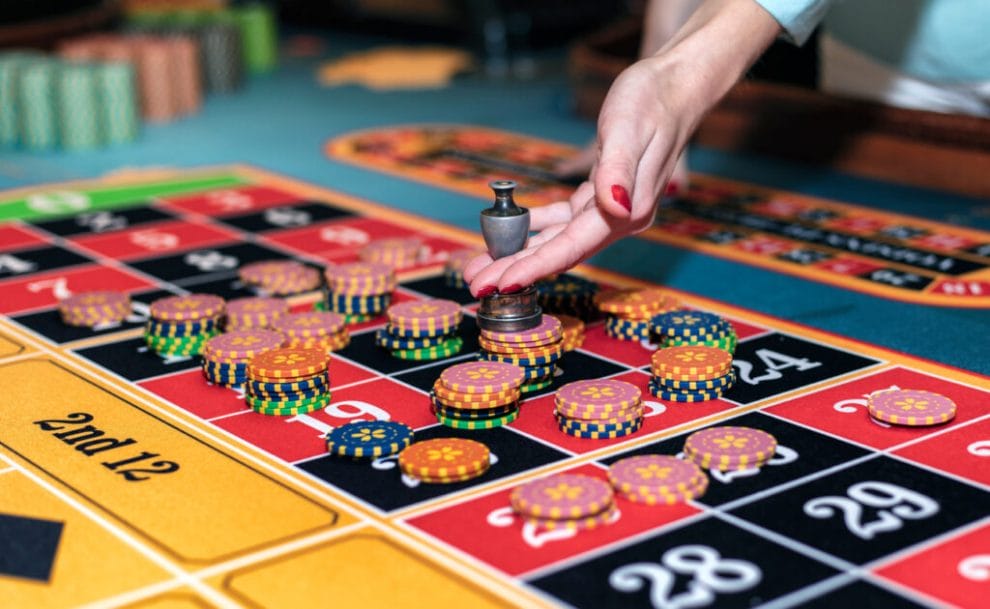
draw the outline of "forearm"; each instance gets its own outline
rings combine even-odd
[[[691,15],[703,1],[701,0],[648,0],[643,20],[643,33],[640,46],[640,57],[649,57],[656,53],[687,21]]]
[[[693,98],[682,100],[683,104],[693,106],[697,111],[697,120],[723,97],[763,52],[780,32],[780,26],[771,15],[753,0],[705,0],[690,17],[680,30],[650,58],[646,59],[655,69],[676,75],[670,80],[684,84],[684,91]]]

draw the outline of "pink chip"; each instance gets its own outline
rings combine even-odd
[[[342,331],[346,325],[345,317],[336,313],[328,312],[302,312],[281,317],[273,322],[273,328],[281,331],[291,337],[312,337],[333,335]]]
[[[461,272],[468,262],[472,259],[485,252],[481,250],[473,249],[464,249],[451,252],[445,264],[446,270],[457,272]]]
[[[701,430],[690,435],[685,441],[684,449],[688,456],[702,467],[715,467],[726,466],[735,468],[761,464],[773,456],[777,445],[776,439],[771,435],[761,430],[746,427],[732,426],[719,426]]]
[[[289,309],[288,303],[284,299],[269,297],[246,297],[232,300],[227,303],[226,310],[228,317],[237,317],[254,318],[265,317],[271,319],[288,313]]]
[[[624,410],[634,407],[641,402],[642,394],[641,389],[630,383],[614,379],[592,379],[571,382],[559,388],[555,396],[556,403],[565,410],[582,410],[595,411]]]
[[[402,327],[426,327],[433,324],[438,327],[450,325],[460,321],[461,315],[461,307],[457,302],[443,299],[432,299],[423,301],[408,301],[390,306],[387,312],[388,317],[391,324]]]
[[[177,321],[196,320],[215,317],[223,313],[225,302],[221,297],[209,294],[191,294],[183,296],[172,296],[159,299],[150,304],[150,316],[155,319],[169,321]]]
[[[639,493],[662,494],[688,490],[700,484],[705,475],[696,463],[665,455],[641,455],[622,459],[612,464],[608,473],[609,480],[615,489],[624,493]]]
[[[525,373],[521,367],[506,363],[490,361],[477,361],[458,364],[446,368],[440,375],[440,381],[448,388],[454,391],[466,393],[495,393],[518,388],[522,385]]]
[[[906,389],[892,389],[873,393],[869,398],[868,405],[871,415],[881,420],[897,424],[920,425],[928,425],[942,423],[955,417],[957,407],[953,400],[943,395],[924,390]]]
[[[305,265],[299,262],[291,260],[267,260],[251,263],[244,266],[239,269],[239,276],[246,282],[259,284],[268,282],[288,274],[300,273],[306,269]]]
[[[260,329],[254,330],[241,330],[220,334],[209,339],[206,343],[204,349],[204,358],[209,359],[217,358],[222,359],[246,359],[268,350],[281,347],[284,341],[283,335],[279,331]]]
[[[562,326],[559,320],[551,315],[543,315],[540,324],[532,328],[516,332],[495,332],[483,329],[479,332],[484,338],[496,342],[537,346],[550,344],[559,341],[562,337]]]
[[[516,512],[524,515],[541,518],[567,519],[591,516],[607,510],[613,503],[614,495],[612,487],[605,481],[591,476],[575,474],[556,474],[520,485],[510,493],[510,503]]]
[[[128,295],[122,292],[105,290],[99,290],[97,291],[91,291],[74,294],[63,299],[59,303],[59,307],[66,310],[95,308],[102,307],[114,307],[129,308],[130,300]]]

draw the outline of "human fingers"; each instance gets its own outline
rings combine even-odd
[[[548,228],[531,238],[526,248],[515,254],[498,259],[476,269],[472,269],[473,275],[469,281],[472,294],[476,296],[486,296],[494,292],[500,284],[499,279],[505,269],[518,260],[534,254],[543,244],[555,237],[566,228],[567,224],[563,223]],[[510,286],[511,284],[506,284],[501,287]],[[469,280],[466,273],[465,280]]]
[[[603,247],[612,239],[612,231],[610,225],[601,215],[600,210],[594,209],[580,215],[555,236],[528,254],[513,260],[505,266],[498,279],[499,290],[513,287],[530,285],[547,276],[567,270]]]

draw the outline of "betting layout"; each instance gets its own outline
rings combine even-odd
[[[690,190],[661,206],[655,227],[641,233],[641,237],[876,295],[929,305],[984,308],[990,305],[990,233],[852,205],[703,176],[693,176]],[[396,127],[359,132],[332,139],[326,146],[326,153],[334,158],[488,199],[490,179],[509,177],[524,185],[518,192],[519,201],[531,206],[567,199],[574,188],[557,180],[551,169],[560,160],[577,152],[573,148],[538,138],[472,126],[436,125]]]
[[[552,325],[524,338],[533,376],[552,373],[551,382],[532,382],[520,402],[523,377],[488,381],[501,355],[518,358],[517,336],[479,335],[471,317],[475,306],[445,254],[479,242],[465,233],[262,172],[240,168],[123,186],[96,184],[10,196],[0,210],[26,219],[2,225],[4,330],[0,390],[4,398],[4,431],[0,438],[0,522],[10,534],[0,562],[0,593],[30,606],[94,602],[290,604],[326,587],[329,570],[348,581],[339,602],[464,603],[473,606],[666,606],[687,604],[693,589],[714,606],[749,606],[753,598],[789,605],[852,602],[900,606],[935,603],[975,607],[987,564],[990,422],[989,380],[693,296],[591,269],[559,279],[547,302],[555,307],[593,303],[609,315],[604,322]],[[398,274],[390,298],[396,315],[332,324],[329,371],[319,362],[239,361],[231,346],[217,342],[206,360],[184,352],[205,349],[212,336],[174,342],[176,332],[210,333],[216,309],[207,300],[195,319],[179,319],[173,297],[193,293],[256,299],[250,264],[282,258],[286,264],[346,267],[368,243],[412,237],[426,252]],[[704,365],[682,364],[677,349],[699,349],[682,335],[668,335],[661,350],[644,335],[632,296],[653,291],[678,301],[713,331]],[[457,313],[433,310],[429,338],[448,344],[457,319],[458,351],[404,359],[394,353],[431,351],[400,333],[422,327],[422,305],[439,299],[464,305]],[[948,423],[908,428],[889,419],[890,398],[931,402]],[[599,502],[542,507],[531,498],[549,483],[598,493]],[[302,414],[284,412],[264,399],[314,389],[319,408]],[[637,481],[638,473],[688,463],[679,487]],[[126,294],[127,310],[110,296],[101,296],[102,318],[91,328],[93,302],[74,302],[72,296],[99,289]],[[422,453],[446,450],[463,454],[458,471],[426,470]],[[506,402],[484,405],[509,419],[490,429],[469,424],[478,404],[507,395]],[[327,296],[310,291],[287,299],[291,315],[312,311]],[[370,456],[355,458],[351,430],[380,439]],[[261,307],[237,322],[249,328],[272,303],[252,301]],[[732,445],[750,434],[760,450],[741,454]],[[656,294],[649,313],[678,315]],[[590,286],[631,288],[590,298]],[[536,353],[560,351],[550,371]],[[398,597],[377,598],[381,590],[401,590]]]

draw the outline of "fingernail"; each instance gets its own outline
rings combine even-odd
[[[487,286],[479,290],[477,294],[477,298],[483,298],[491,295],[497,290],[496,286]]]
[[[611,187],[612,196],[615,201],[627,210],[631,212],[631,202],[628,193],[624,187],[616,184]]]
[[[510,294],[518,292],[522,289],[522,286],[518,284],[513,284],[507,287],[500,289],[500,293],[505,294]]]
[[[675,181],[669,181],[665,189],[664,195],[669,197],[674,196],[678,194],[680,190],[680,185]]]

